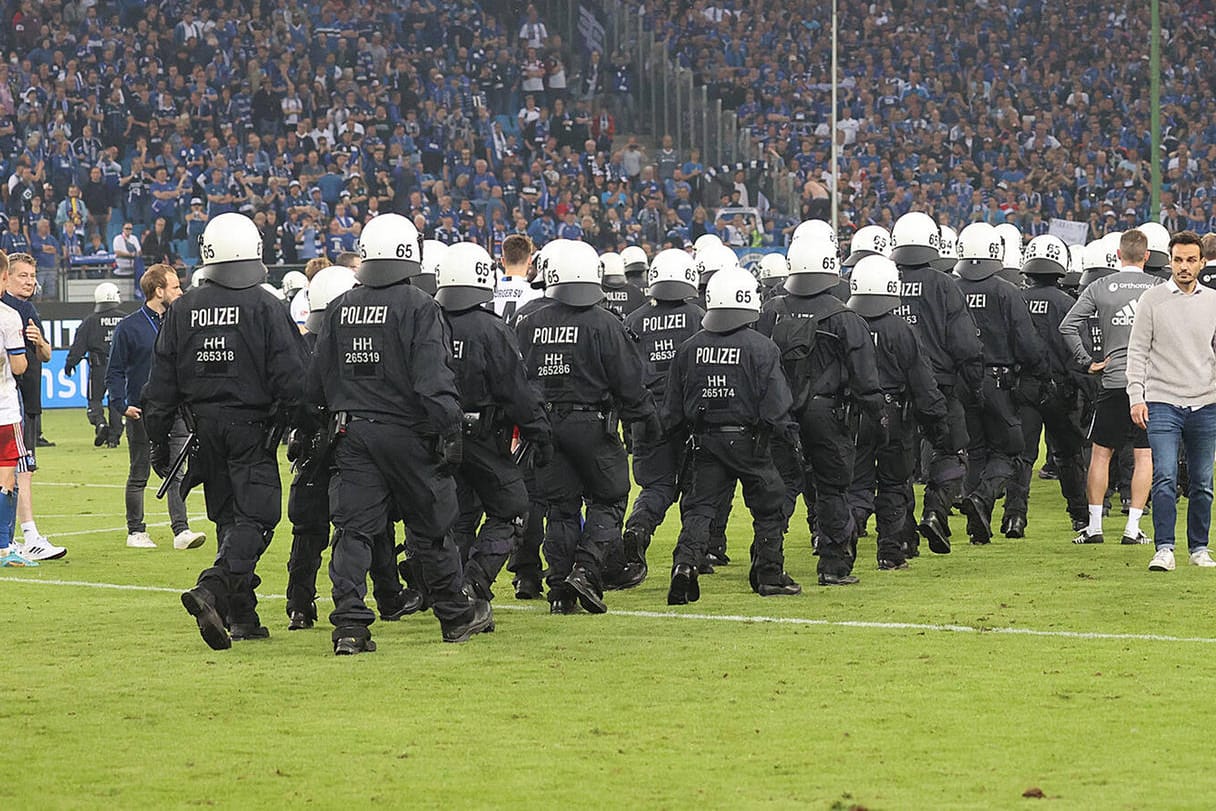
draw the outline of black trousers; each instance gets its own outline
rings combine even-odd
[[[302,484],[297,476],[290,486],[288,498],[288,517],[292,524],[292,544],[287,565],[286,612],[289,616],[297,610],[316,620],[316,581],[323,551],[331,544],[329,490],[330,476],[326,471],[317,474],[310,484]],[[402,586],[399,578],[391,524],[376,540],[372,547],[370,574],[377,603],[391,602],[400,596]]]
[[[105,364],[95,365],[90,362],[89,367],[87,406],[87,417],[91,425],[105,424],[109,426],[109,438],[118,439],[122,432],[123,422],[123,411],[113,403],[105,406],[106,390],[105,378],[107,369]]]
[[[669,508],[675,503],[677,496],[677,477],[684,460],[686,437],[680,433],[653,443],[634,439],[632,464],[634,479],[640,490],[634,501],[626,526],[637,530],[650,536],[663,521]]]
[[[819,536],[817,569],[820,574],[848,575],[853,568],[856,531],[848,503],[848,492],[853,480],[855,448],[854,438],[833,400],[813,397],[798,417],[804,465],[803,493],[808,502],[814,504],[814,520]],[[787,497],[787,509],[792,507],[792,499]]]
[[[521,471],[528,496],[528,511],[521,535],[507,563],[507,569],[519,578],[533,578],[539,581],[542,571],[542,563],[540,554],[544,538],[548,506],[541,493],[532,465],[525,465]]]
[[[948,526],[948,516],[963,491],[966,469],[964,462],[956,453],[929,446],[927,465],[925,469],[926,482],[923,500],[923,515],[936,514],[944,526]],[[942,385],[941,389],[947,404],[946,426],[950,432],[950,447],[957,450],[970,448],[969,426],[965,409],[952,386]]]
[[[552,413],[555,449],[554,460],[535,472],[541,496],[549,506],[543,552],[549,565],[550,600],[571,596],[572,591],[564,582],[575,564],[585,568],[594,584],[602,589],[603,572],[614,547],[620,547],[623,519],[630,487],[628,461],[619,435],[609,431],[598,412],[572,411],[564,413],[559,410]],[[586,504],[585,520],[581,515]]]
[[[1024,404],[1019,407],[1023,439],[1023,449],[1015,460],[1015,473],[1006,486],[1005,515],[1027,517],[1030,482],[1040,443],[1040,434],[1045,431],[1049,447],[1056,459],[1059,483],[1069,516],[1076,520],[1088,519],[1086,488],[1086,466],[1082,452],[1085,438],[1080,428],[1078,412],[1075,408],[1076,398],[1071,391],[1064,391],[1060,395],[1040,404]]]
[[[415,565],[431,598],[434,614],[444,626],[469,620],[473,605],[462,590],[463,580],[458,551],[449,534],[457,513],[454,477],[441,469],[431,441],[405,426],[352,418],[335,451],[336,469],[329,484],[330,508],[337,532],[329,568],[334,606],[330,616],[335,638],[350,636],[366,638],[375,615],[365,604],[368,577],[377,536],[382,534],[399,507],[403,516]]]
[[[454,530],[455,541],[461,550],[468,550],[463,556],[465,581],[481,599],[490,599],[492,585],[522,534],[528,509],[528,494],[521,471],[512,460],[506,443],[496,437],[476,438],[465,436],[463,461],[456,475],[457,494],[459,513]],[[476,524],[484,513],[479,530]]]
[[[910,481],[913,474],[917,432],[901,403],[893,402],[885,405],[884,410],[888,425],[885,437],[881,426],[870,417],[863,416],[859,426],[853,484],[850,493],[850,510],[855,517],[871,504],[876,521],[878,559],[899,562],[905,561],[904,546],[913,532],[909,519],[913,512]]]
[[[680,501],[681,529],[673,555],[673,565],[699,566],[709,548],[710,527],[726,502],[732,501],[736,482],[742,482],[744,500],[753,518],[752,574],[756,583],[777,583],[784,570],[783,535],[787,518],[782,511],[787,489],[774,464],[769,448],[758,446],[753,435],[742,433],[705,433],[699,437],[699,446],[690,465]]]
[[[969,466],[966,493],[978,498],[985,508],[990,513],[997,499],[1002,496],[1014,472],[1014,461],[1023,451],[1023,436],[1020,415],[1011,389],[998,386],[996,379],[989,375],[985,377],[983,390],[984,398],[982,405],[972,402],[966,404],[966,423],[970,441],[968,449]]]
[[[232,623],[258,623],[255,590],[260,583],[255,571],[256,564],[269,544],[281,514],[281,485],[276,458],[264,448],[265,423],[201,417],[197,417],[198,451],[190,463],[190,478],[202,481],[208,517],[216,526],[218,550],[214,563],[199,575],[198,584],[214,596],[218,612]]]

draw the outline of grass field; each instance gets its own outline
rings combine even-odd
[[[2,809],[191,807],[644,808],[1019,808],[1210,808],[1216,805],[1216,777],[1206,757],[1216,714],[1209,699],[1216,642],[1211,598],[1216,574],[1184,565],[1169,575],[1146,571],[1152,547],[1073,546],[1055,483],[1035,481],[1028,538],[920,558],[905,572],[876,572],[872,539],[863,539],[858,587],[814,588],[814,564],[801,515],[787,543],[787,569],[807,589],[801,597],[760,599],[747,590],[745,565],[735,563],[702,580],[702,600],[686,609],[666,607],[666,560],[678,526],[669,519],[651,550],[652,578],[635,591],[610,594],[607,616],[549,617],[543,604],[514,602],[507,577],[499,580],[496,633],[445,646],[429,613],[374,626],[379,652],[351,658],[332,657],[328,627],[288,634],[282,599],[290,531],[283,525],[260,567],[263,618],[274,637],[217,653],[207,648],[177,599],[214,552],[214,538],[198,494],[189,501],[195,527],[210,533],[205,548],[175,552],[167,525],[149,528],[160,549],[126,549],[122,496],[127,450],[95,450],[82,411],[47,413],[44,432],[59,444],[42,452],[35,493],[40,529],[71,549],[67,558],[27,570],[0,569],[6,679],[0,690],[0,733],[7,755],[0,793]],[[731,553],[745,559],[750,527],[740,502],[731,527]],[[148,521],[168,522],[150,490]],[[1111,517],[1106,533],[1118,538],[1121,518]]]

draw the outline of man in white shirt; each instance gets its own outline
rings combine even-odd
[[[141,245],[139,239],[134,233],[133,225],[129,222],[124,224],[120,233],[113,238],[112,251],[116,257],[116,265],[115,276],[126,277],[135,277],[136,263],[141,255]]]
[[[514,327],[517,312],[528,302],[543,296],[543,290],[535,289],[527,279],[528,266],[533,250],[531,239],[521,234],[513,234],[506,237],[503,243],[501,261],[505,275],[500,277],[494,293],[493,304],[494,311],[510,326]]]

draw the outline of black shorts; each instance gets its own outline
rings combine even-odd
[[[1130,416],[1130,401],[1125,389],[1102,389],[1095,403],[1094,412],[1088,433],[1088,437],[1094,444],[1113,449],[1117,449],[1130,442],[1134,448],[1149,448],[1147,431],[1135,425]]]

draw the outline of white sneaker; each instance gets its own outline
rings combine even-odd
[[[1174,553],[1172,549],[1166,548],[1162,548],[1157,550],[1148,567],[1150,571],[1173,571],[1176,567]]]
[[[178,550],[184,550],[197,548],[203,544],[206,538],[205,533],[193,531],[189,529],[186,529],[174,536],[174,548]]]
[[[1216,567],[1216,561],[1211,556],[1207,548],[1203,548],[1189,555],[1191,565],[1208,568]]]
[[[32,561],[51,560],[59,559],[67,555],[67,549],[53,544],[44,536],[40,536],[31,541],[18,545],[18,554]]]
[[[126,546],[132,548],[156,548],[156,544],[146,531],[129,533],[127,537]]]

